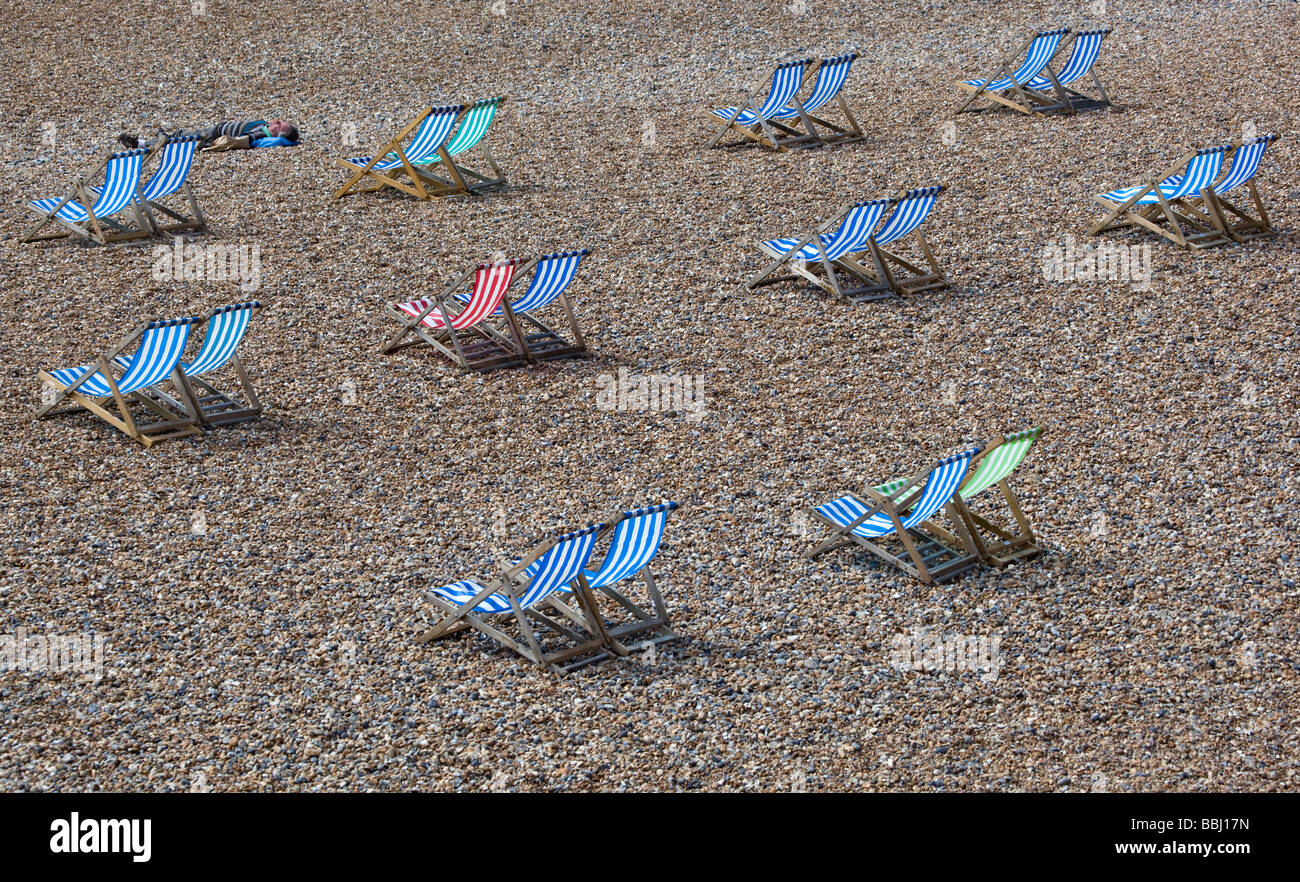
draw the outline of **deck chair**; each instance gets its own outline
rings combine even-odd
[[[470,578],[421,592],[423,598],[443,614],[437,624],[415,637],[422,644],[472,628],[529,660],[558,673],[566,673],[584,665],[628,651],[602,630],[602,622],[583,574],[593,550],[597,533],[606,525],[597,524],[543,542],[521,560],[509,566],[503,564],[501,576],[486,584]],[[549,648],[544,636],[560,642],[559,648]],[[512,619],[519,636],[511,636],[505,629],[510,628]],[[569,599],[577,599],[578,610],[569,605]],[[595,632],[583,630],[589,625]]]
[[[98,163],[76,183],[65,197],[34,200],[28,206],[41,217],[22,237],[21,242],[43,241],[74,236],[102,245],[112,242],[146,237],[151,234],[151,228],[141,209],[141,171],[149,150],[135,149],[112,154]],[[91,183],[103,172],[103,185],[92,192]],[[93,192],[97,196],[92,204],[90,196]]]
[[[1112,102],[1096,73],[1095,66],[1104,37],[1110,33],[1110,29],[1074,32],[1069,38],[1072,45],[1070,57],[1060,72],[1053,77],[1039,74],[1025,84],[1026,90],[1037,95],[1040,106],[1035,109],[1044,112],[1059,110],[1078,112],[1105,108],[1111,106]],[[1098,95],[1088,95],[1072,85],[1086,76],[1090,76]],[[1047,68],[1050,73],[1050,63]]]
[[[245,335],[251,319],[262,307],[261,302],[254,301],[215,308],[208,313],[206,332],[199,351],[191,361],[179,364],[183,387],[178,391],[185,398],[179,398],[168,389],[161,387],[148,388],[141,392],[173,410],[195,413],[203,427],[219,427],[261,417],[262,407],[237,353],[238,346]],[[212,385],[206,376],[226,366],[230,366],[242,391],[242,396],[221,391]],[[129,357],[119,356],[114,362],[121,367],[130,367]]]
[[[509,305],[520,331],[525,356],[529,361],[588,356],[587,347],[566,292],[576,273],[581,259],[591,253],[588,248],[544,255],[523,266],[515,275],[516,280],[532,269],[534,273],[528,287],[520,298]],[[541,321],[535,314],[558,299],[569,327],[568,336]],[[501,321],[497,327],[503,334],[514,333],[508,321]],[[463,303],[467,303],[473,295],[462,292],[454,296]],[[491,315],[495,318],[504,316],[504,306],[499,306]]]
[[[596,537],[597,544],[609,538],[610,546],[598,568],[584,572],[586,583],[597,596],[594,608],[599,608],[601,596],[605,597],[632,618],[617,625],[604,620],[603,629],[610,639],[627,646],[631,638],[640,637],[640,644],[657,644],[681,638],[671,629],[669,612],[649,567],[661,545],[668,514],[680,505],[675,502],[666,502],[621,513],[608,523]],[[639,603],[629,596],[629,589],[616,587],[640,575],[647,596]]]
[[[1029,559],[1041,553],[1030,525],[1008,483],[1008,477],[1023,461],[1043,432],[1042,427],[1001,436],[988,446],[972,461],[971,472],[957,492],[952,503],[983,562],[1001,568],[1017,560]],[[996,484],[1014,519],[1018,532],[997,524],[970,509],[970,501],[984,491]],[[986,532],[993,538],[985,539]]]
[[[1069,32],[1068,28],[1037,32],[1017,51],[999,64],[990,78],[958,81],[959,88],[970,93],[953,114],[989,110],[991,106],[974,106],[975,102],[982,98],[1027,114],[1043,109],[1041,94],[1029,90],[1028,84],[1043,73],[1055,90],[1059,85],[1049,67],[1050,62],[1059,50],[1062,39]],[[1025,58],[1013,72],[1012,66],[1017,58]]]
[[[847,296],[852,302],[862,302],[892,296],[902,296],[949,287],[949,283],[937,261],[921,227],[931,212],[939,195],[945,188],[941,185],[905,191],[896,201],[893,212],[876,233],[872,235],[864,250],[842,256],[839,264],[853,271],[858,278],[868,282]],[[913,234],[921,257],[910,260],[885,247]],[[919,261],[925,261],[926,267],[919,266]]]
[[[144,211],[155,234],[206,231],[206,221],[198,205],[188,179],[193,167],[200,136],[194,135],[166,139],[158,167],[143,189]],[[167,201],[177,193],[183,194],[189,210],[188,216],[179,206],[169,205]],[[159,214],[164,216],[160,223]]]
[[[1200,248],[1225,244],[1232,239],[1203,215],[1185,209],[1181,201],[1196,195],[1214,205],[1214,197],[1211,186],[1221,172],[1225,155],[1233,145],[1221,145],[1195,151],[1184,155],[1161,176],[1141,185],[1109,191],[1095,197],[1096,201],[1107,208],[1107,214],[1088,230],[1088,235],[1096,235],[1102,232],[1132,226],[1142,227],[1181,247]]]
[[[336,200],[353,192],[370,192],[391,187],[424,200],[454,192],[464,192],[467,185],[447,152],[445,143],[464,108],[463,104],[426,108],[372,156],[335,160],[340,165],[353,173],[333,195]],[[436,159],[441,160],[451,181],[450,188],[434,184],[417,172],[416,166],[430,163]],[[415,135],[406,147],[401,146],[413,131]],[[369,186],[361,187],[362,182],[368,182]]]
[[[784,151],[793,146],[815,146],[817,141],[814,128],[796,97],[806,77],[811,59],[803,59],[780,64],[774,69],[767,97],[760,107],[757,101],[757,91],[751,92],[740,105],[707,111],[715,121],[722,120],[722,124],[708,142],[707,147],[730,147],[750,141]],[[787,124],[774,122],[777,113],[792,110],[803,123],[805,129],[800,133]],[[723,144],[721,139],[734,130],[742,139]]]
[[[527,357],[520,342],[524,335],[505,295],[522,260],[515,259],[473,267],[435,297],[388,305],[387,313],[403,325],[382,347],[384,354],[414,345],[427,344],[463,368],[484,370],[526,363]],[[509,332],[498,330],[489,319],[500,307],[504,313]],[[465,302],[453,296],[472,275],[474,279],[472,291]]]
[[[165,439],[199,433],[197,414],[184,410],[185,398],[179,364],[192,327],[200,320],[196,317],[178,319],[152,322],[139,327],[92,362],[78,367],[40,372],[38,376],[43,385],[57,391],[35,414],[35,419],[70,414],[84,409],[96,415],[146,447]],[[169,381],[183,407],[179,412],[167,409],[151,396],[141,393]],[[137,350],[127,359],[118,358],[126,348],[138,341]],[[144,424],[135,414],[158,421]]]
[[[775,259],[747,282],[748,289],[802,278],[838,297],[851,299],[861,290],[860,277],[839,263],[840,258],[855,251],[867,248],[873,231],[885,212],[894,202],[891,198],[853,202],[820,226],[816,231],[804,238],[788,237],[765,241],[759,245],[763,252]]]
[[[818,127],[812,134],[823,144],[845,143],[864,139],[864,135],[843,97],[842,89],[853,62],[857,57],[856,52],[821,60],[816,71],[816,77],[812,91],[801,107],[784,106],[774,114],[772,120],[790,127],[790,133],[799,134],[797,123],[806,118]],[[845,124],[835,124],[813,114],[831,101],[837,101],[845,119]]]
[[[1275,232],[1254,181],[1267,146],[1278,137],[1270,134],[1246,140],[1234,145],[1231,169],[1210,187],[1213,195],[1212,204],[1208,204],[1204,198],[1194,196],[1179,200],[1179,207],[1197,214],[1201,220],[1210,220],[1226,235],[1238,243]],[[1225,198],[1227,193],[1244,186],[1253,202],[1258,216],[1253,218],[1247,210]]]
[[[914,477],[867,489],[867,499],[851,493],[811,510],[813,517],[832,528],[831,536],[803,555],[808,559],[849,544],[857,545],[928,584],[940,583],[956,577],[978,564],[980,558],[952,502],[954,496],[979,448],[972,449],[944,458]],[[958,533],[935,528],[930,520],[942,507]],[[887,539],[902,546],[902,553],[892,550],[884,544]]]
[[[479,100],[465,110],[457,128],[446,146],[446,152],[455,164],[461,181],[465,182],[467,191],[473,193],[503,187],[506,183],[506,179],[486,141],[487,133],[505,97]],[[449,194],[456,190],[456,182],[438,173],[442,155],[436,153],[427,162],[415,165],[415,170],[423,178]],[[490,175],[465,166],[457,157],[477,147],[487,164]]]

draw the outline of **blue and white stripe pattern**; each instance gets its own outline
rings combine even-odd
[[[875,237],[876,243],[882,246],[901,238],[914,230],[926,219],[944,186],[941,185],[907,191],[901,199],[893,213]]]
[[[1182,198],[1196,194],[1210,186],[1220,173],[1224,157],[1232,145],[1222,145],[1214,147],[1201,149],[1192,157],[1184,173],[1171,175],[1157,186],[1167,200]],[[1157,204],[1160,200],[1159,195],[1146,185],[1114,190],[1100,195],[1102,199],[1119,204],[1125,203],[1139,193],[1144,194],[1132,204],[1139,205]]]
[[[819,237],[822,246],[812,241],[799,250],[794,259],[806,261],[820,260],[824,248],[827,259],[834,260],[847,253],[863,250],[877,224],[892,201],[887,199],[856,202],[846,215],[839,228],[833,234],[824,234]],[[771,253],[778,255],[788,255],[802,240],[793,236],[765,241],[762,246]]]
[[[519,607],[526,610],[557,592],[563,591],[585,568],[593,550],[596,534],[605,524],[595,524],[559,537],[552,546],[524,571],[529,578],[528,586],[518,598]],[[463,606],[484,590],[484,586],[473,580],[464,580],[433,589],[434,593],[458,606]],[[489,614],[508,613],[511,609],[508,596],[501,590],[489,595],[473,608],[474,612]]]
[[[1094,65],[1098,56],[1103,39],[1110,30],[1079,31],[1076,35],[1070,59],[1057,77],[1057,81],[1062,85],[1067,85],[1086,75]],[[1041,90],[1050,88],[1052,84],[1047,77],[1039,75],[1030,80],[1027,85],[1030,89]]]
[[[802,106],[805,112],[811,113],[836,97],[841,90],[857,53],[852,53],[823,60],[818,70],[817,77],[812,93]],[[800,116],[797,108],[784,106],[774,114],[775,118],[785,120]]]
[[[158,168],[144,188],[143,193],[145,200],[151,201],[165,197],[180,190],[186,182],[194,160],[199,139],[198,136],[186,136],[169,141],[165,146]]]
[[[70,200],[55,213],[56,217],[71,223],[80,223],[89,219],[92,211],[96,218],[106,218],[116,214],[133,202],[140,177],[143,160],[146,150],[137,149],[114,154],[109,159],[105,168],[105,180],[103,186],[99,188],[94,206],[88,211],[84,206],[74,200]],[[40,211],[48,212],[62,201],[57,198],[34,200],[30,204]]]
[[[614,584],[637,574],[655,557],[662,541],[668,513],[678,507],[677,502],[666,502],[625,513],[615,528],[610,548],[598,572],[587,571],[586,576],[589,586],[594,589]]]
[[[742,109],[734,120],[735,124],[746,126],[772,118],[785,107],[795,96],[802,84],[809,58],[780,65],[774,71],[772,84],[767,99],[759,109],[757,115],[749,108]],[[712,114],[723,120],[730,120],[738,108],[734,107],[711,110]]]
[[[546,306],[567,289],[576,274],[580,260],[591,252],[587,249],[579,249],[546,255],[538,259],[532,280],[525,292],[518,300],[511,303],[512,313],[523,314]],[[462,292],[455,295],[458,300],[467,303],[472,295]],[[499,305],[492,315],[499,316],[504,313]]]
[[[977,88],[984,87],[985,91],[1001,92],[1017,84],[1024,86],[1040,73],[1055,54],[1062,39],[1069,28],[1040,32],[1035,35],[1028,50],[1025,60],[1011,78],[1004,78],[991,82],[983,79],[967,80],[966,84]]]
[[[197,376],[217,369],[225,365],[234,355],[247,329],[252,315],[260,306],[260,302],[254,301],[224,307],[214,310],[209,320],[205,336],[198,355],[190,362],[181,366],[185,376]]]
[[[1233,156],[1231,169],[1225,177],[1214,185],[1213,189],[1216,194],[1222,195],[1250,181],[1256,174],[1263,155],[1269,143],[1276,139],[1277,135],[1266,135],[1244,141],[1236,150]]]
[[[437,158],[439,148],[443,145],[451,131],[464,105],[434,107],[420,125],[410,146],[403,151],[408,161],[413,164],[427,164]],[[401,158],[393,151],[370,168],[376,171],[386,171],[403,165]],[[350,164],[361,167],[369,163],[372,157],[367,156],[345,160]]]
[[[974,456],[979,452],[980,448],[973,448],[939,461],[927,478],[921,493],[915,504],[902,520],[903,528],[908,529],[929,518],[950,500],[960,485]],[[871,509],[862,500],[854,496],[847,495],[815,508],[818,513],[841,527],[847,527]],[[852,534],[865,538],[877,538],[895,532],[893,520],[883,512],[876,512],[852,530]]]
[[[193,325],[200,320],[196,317],[153,322],[145,326],[137,351],[130,357],[118,359],[117,363],[127,369],[116,383],[119,392],[124,395],[161,382],[167,378],[180,360]],[[75,390],[92,397],[107,397],[113,392],[103,374],[96,371]],[[51,371],[50,375],[66,388],[73,386],[80,377],[96,368],[93,363],[79,367]]]

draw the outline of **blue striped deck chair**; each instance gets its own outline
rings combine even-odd
[[[571,357],[583,357],[589,354],[567,291],[573,280],[582,259],[591,253],[585,248],[544,255],[522,266],[515,275],[516,280],[533,271],[532,277],[523,295],[509,303],[509,314],[501,304],[490,316],[506,318],[498,326],[503,333],[509,331],[516,340],[522,340],[524,352],[529,362]],[[536,314],[558,300],[569,327],[568,336],[539,319]],[[471,294],[462,292],[454,296],[462,303],[468,303]]]
[[[886,211],[895,202],[889,198],[855,202],[842,209],[811,234],[803,238],[787,237],[761,242],[760,249],[774,260],[747,281],[748,289],[802,278],[838,297],[850,299],[858,292],[853,277],[845,272],[846,268],[840,261],[844,256],[867,248],[873,231]]]
[[[149,236],[150,227],[140,208],[141,171],[149,150],[135,149],[109,155],[78,181],[65,197],[33,200],[28,207],[41,217],[22,237],[21,242],[43,241],[74,236],[103,245],[110,242]],[[102,172],[104,181],[97,191],[92,191],[91,184]],[[118,216],[128,214],[130,219]],[[54,229],[44,231],[48,225]]]
[[[165,439],[193,434],[200,431],[196,414],[183,410],[179,413],[169,410],[145,392],[169,381],[182,404],[186,398],[179,365],[192,327],[200,320],[197,316],[178,319],[151,322],[137,328],[121,341],[89,363],[77,367],[39,372],[38,376],[44,388],[42,405],[35,414],[36,419],[69,414],[83,410],[93,413],[146,447]],[[135,353],[124,359],[120,358],[124,349],[139,341]],[[143,424],[133,411],[158,421]]]
[[[425,200],[453,191],[465,192],[466,184],[447,152],[446,142],[465,105],[449,105],[426,108],[373,155],[348,159],[336,159],[337,163],[353,173],[333,195],[336,200],[353,192],[370,192],[391,187]],[[452,180],[451,187],[431,186],[429,180],[418,173],[416,166],[432,162],[440,159]],[[408,146],[401,146],[415,132]],[[363,182],[370,184],[361,188]]]
[[[853,292],[849,299],[859,302],[893,296],[902,296],[949,287],[949,283],[935,257],[921,226],[930,215],[938,197],[944,190],[943,185],[907,190],[894,201],[894,211],[871,238],[864,250],[840,258],[841,264],[851,269],[861,278],[875,280]],[[887,247],[909,235],[914,236],[921,257],[908,259]]]
[[[262,406],[238,354],[238,349],[246,334],[251,320],[262,308],[260,302],[253,301],[215,308],[209,312],[205,335],[198,353],[188,362],[181,362],[181,372],[191,407],[186,408],[197,415],[202,425],[209,427],[228,426],[242,421],[261,418]],[[234,375],[242,394],[227,393],[211,385],[209,375],[228,367]]]
[[[797,96],[806,78],[811,59],[802,59],[777,65],[771,77],[767,98],[759,105],[757,91],[750,92],[740,105],[707,111],[711,118],[722,123],[708,142],[707,147],[729,147],[751,142],[785,151],[794,146],[813,146],[817,144],[812,125],[804,113]],[[792,109],[804,124],[805,131],[799,132],[787,125],[776,121],[777,114]],[[723,144],[722,140],[730,131],[740,135],[742,139]]]
[[[1043,73],[1054,88],[1060,87],[1048,65],[1059,51],[1063,39],[1070,29],[1063,28],[1037,32],[1017,51],[999,63],[992,76],[988,78],[958,81],[959,89],[970,93],[953,114],[988,110],[991,106],[976,106],[975,101],[985,99],[1027,114],[1040,110],[1043,106],[1041,97],[1028,89],[1028,84]],[[1023,61],[1013,69],[1014,62],[1023,57]]]
[[[158,166],[143,188],[144,211],[155,234],[205,231],[206,221],[194,196],[189,180],[197,155],[199,136],[193,135],[166,139]],[[184,214],[178,207],[170,206],[167,201],[177,193],[182,194],[189,206],[189,215]],[[167,219],[159,223],[158,214],[164,215]]]
[[[603,632],[601,618],[583,574],[592,553],[597,533],[606,525],[597,524],[544,541],[520,561],[502,568],[502,575],[486,584],[470,578],[420,592],[424,600],[443,614],[436,625],[415,637],[422,644],[472,628],[537,664],[562,674],[625,650]],[[574,610],[566,601],[566,593],[576,600],[580,609]],[[561,642],[559,648],[548,646],[544,636]],[[518,635],[506,633],[512,621]]]
[[[1227,144],[1194,151],[1184,155],[1163,174],[1142,185],[1113,190],[1096,196],[1094,200],[1108,209],[1106,215],[1088,230],[1088,236],[1119,228],[1138,227],[1148,230],[1181,247],[1198,248],[1225,244],[1230,239],[1216,226],[1205,222],[1193,212],[1180,209],[1183,200],[1196,196],[1213,203],[1214,197],[1211,187],[1221,173],[1225,157],[1233,145]]]
[[[803,555],[810,559],[831,550],[851,544],[862,548],[928,584],[946,582],[977,565],[980,559],[952,502],[955,494],[980,448],[976,447],[940,460],[914,477],[867,489],[865,498],[851,492],[813,509],[811,515],[831,528],[831,536]],[[955,537],[926,531],[923,526],[943,508],[959,534]],[[901,552],[891,550],[886,542],[901,545]]]
[[[1275,232],[1255,183],[1261,160],[1269,144],[1278,137],[1270,134],[1245,140],[1234,145],[1230,169],[1209,188],[1213,194],[1213,204],[1209,205],[1201,197],[1187,197],[1179,202],[1180,206],[1204,219],[1208,215],[1223,234],[1238,242]],[[1227,194],[1243,187],[1253,202],[1258,216],[1253,216],[1244,208],[1226,198]]]
[[[802,107],[784,106],[774,114],[773,120],[790,126],[794,132],[798,131],[797,124],[805,118],[818,127],[812,134],[823,144],[845,143],[864,139],[864,135],[843,97],[842,90],[853,62],[857,56],[855,52],[821,60],[817,67],[814,85],[808,98],[802,102]],[[816,115],[817,110],[833,101],[838,103],[846,121],[844,125],[836,124]]]
[[[499,109],[506,99],[502,96],[477,101],[465,110],[454,133],[446,144],[446,152],[456,164],[461,180],[465,182],[468,192],[480,192],[501,187],[506,184],[506,178],[489,147],[486,137]],[[449,192],[455,187],[455,182],[438,174],[441,154],[434,154],[426,162],[415,164],[416,171],[427,180]],[[469,167],[459,157],[476,148],[480,152],[491,174],[487,174]]]
[[[1071,53],[1064,67],[1053,77],[1040,74],[1024,85],[1027,90],[1038,95],[1040,106],[1036,109],[1044,112],[1058,110],[1076,112],[1100,109],[1111,106],[1112,102],[1096,73],[1095,67],[1103,39],[1112,31],[1108,29],[1081,31],[1070,34]],[[1074,84],[1085,77],[1090,76],[1098,94],[1094,96],[1082,92]],[[1045,69],[1051,71],[1051,64]]]

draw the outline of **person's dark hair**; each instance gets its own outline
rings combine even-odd
[[[296,142],[299,138],[299,132],[295,125],[285,123],[282,129],[281,136],[290,141]]]

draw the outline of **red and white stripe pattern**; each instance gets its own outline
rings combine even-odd
[[[461,312],[450,316],[451,329],[458,331],[470,328],[489,316],[499,307],[511,283],[521,260],[516,259],[489,264],[482,264],[477,268],[472,294]],[[393,306],[414,318],[429,308],[430,302],[427,298],[403,303],[398,303]],[[440,309],[436,305],[420,322],[426,326],[435,329],[444,329],[447,324]]]

